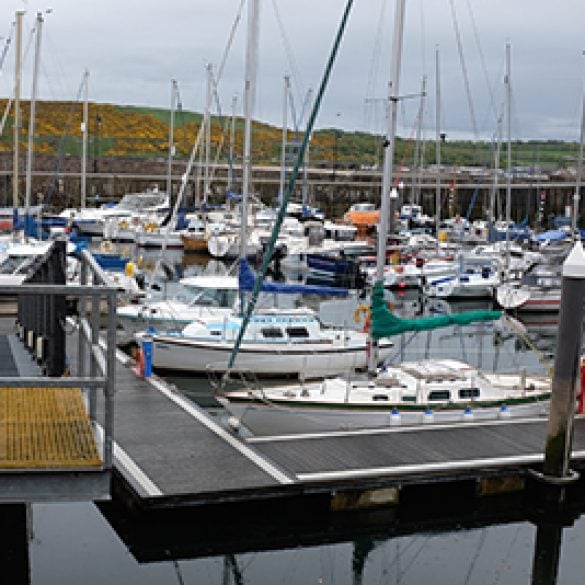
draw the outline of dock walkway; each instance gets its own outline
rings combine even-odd
[[[200,408],[156,376],[146,380],[136,375],[131,367],[131,359],[119,351],[116,372],[114,468],[126,491],[140,508],[163,509],[231,502],[249,502],[260,499],[296,497],[316,493],[332,495],[341,491],[356,492],[382,488],[400,488],[407,485],[513,476],[523,478],[542,462],[546,428],[545,418],[521,421],[471,422],[464,425],[430,426],[414,429],[391,427],[383,429],[281,437],[241,438],[223,427],[216,418]],[[573,464],[576,469],[585,466],[585,418],[579,417],[575,423]],[[76,333],[72,332],[66,344],[73,373],[76,366]],[[14,339],[6,334],[0,338],[0,355],[9,347],[14,348]],[[27,361],[22,355],[14,360]]]

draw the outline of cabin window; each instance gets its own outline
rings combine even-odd
[[[375,394],[372,396],[372,400],[375,401],[387,401],[389,400],[388,395],[384,394]]]
[[[276,327],[267,327],[261,329],[263,337],[268,338],[274,339],[277,338],[281,338],[283,337],[283,333],[281,329]]]
[[[405,402],[412,402],[412,403],[416,402],[416,397],[411,395],[403,395],[402,397],[402,401]]]
[[[431,401],[439,401],[450,400],[450,391],[446,390],[438,390],[436,391],[431,391],[428,396],[428,400]]]
[[[463,388],[459,390],[459,398],[464,399],[474,398],[478,398],[480,396],[480,392],[479,388]]]
[[[287,331],[287,335],[291,338],[308,338],[309,334],[308,330],[304,327],[289,327],[285,330]]]

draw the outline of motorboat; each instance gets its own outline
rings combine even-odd
[[[426,296],[442,298],[492,298],[495,289],[500,283],[500,277],[497,271],[493,270],[489,266],[485,266],[480,270],[472,270],[442,277],[428,279],[426,283],[423,287],[423,291]]]
[[[129,305],[117,308],[117,318],[119,324],[127,335],[132,337],[138,333],[152,327],[159,331],[170,331],[179,332],[196,319],[215,317],[220,319],[233,313],[238,299],[238,280],[237,276],[221,275],[199,275],[184,278],[179,281],[181,291],[171,299],[150,299],[138,304]]]
[[[559,310],[561,298],[561,284],[562,278],[560,265],[540,264],[534,266],[525,273],[520,281],[502,284],[496,290],[496,300],[503,309],[521,311],[555,312]]]

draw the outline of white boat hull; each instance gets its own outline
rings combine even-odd
[[[340,344],[310,343],[297,344],[293,343],[283,343],[281,348],[275,348],[275,344],[243,342],[233,369],[252,372],[262,376],[296,376],[307,378],[323,377],[347,372],[368,366],[365,345],[344,346]],[[207,371],[225,372],[233,347],[233,342],[219,342],[212,344],[206,341],[170,336],[160,336],[154,339],[153,363],[154,367],[160,369],[203,373]],[[385,340],[380,342],[380,363],[389,358],[394,343]]]
[[[311,408],[307,407],[267,404],[260,401],[252,402],[238,402],[220,397],[219,401],[243,425],[256,436],[330,432],[368,428],[383,428],[393,426],[417,426],[431,424],[464,424],[470,422],[497,420],[505,418],[522,418],[546,416],[548,412],[548,402],[535,402],[508,407],[503,416],[500,405],[481,408],[471,405],[470,413],[463,407],[446,410],[425,411],[424,407],[416,410],[400,410],[393,412],[392,407],[371,409],[361,408]]]

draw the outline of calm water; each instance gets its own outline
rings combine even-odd
[[[537,534],[537,525],[521,519],[510,522],[504,517],[496,524],[470,528],[465,524],[429,528],[424,521],[405,535],[392,536],[392,521],[378,522],[371,533],[362,518],[356,518],[354,531],[351,516],[342,538],[327,530],[321,537],[313,535],[308,546],[301,539],[280,549],[247,551],[244,542],[238,555],[219,550],[208,556],[174,558],[173,551],[159,550],[154,556],[164,560],[145,561],[135,548],[123,541],[94,504],[50,504],[32,506],[32,538],[29,544],[30,582],[36,585],[62,585],[66,583],[109,584],[269,584],[306,585],[365,583],[432,584],[509,584],[532,582]],[[542,318],[526,324],[521,339],[489,324],[449,329],[397,340],[396,359],[441,355],[461,358],[486,369],[510,370],[524,367],[531,372],[545,372],[555,346],[554,323]],[[572,526],[564,529],[557,583],[569,584],[581,582],[585,567],[585,521],[578,517]],[[192,399],[221,417],[205,378],[174,378],[170,379]],[[321,316],[326,321],[351,323],[358,299],[342,303],[325,303],[321,308]],[[421,305],[416,295],[392,298],[398,311],[409,315],[421,310]],[[546,560],[552,553],[550,544],[538,549],[537,559],[544,559],[546,567],[555,566]],[[204,266],[179,263],[181,273],[190,274],[203,270]],[[461,309],[437,303],[424,309],[428,312]],[[486,303],[473,303],[464,308],[488,308]],[[533,582],[551,583],[556,581],[535,576]],[[192,539],[197,540],[197,532],[194,526]]]

